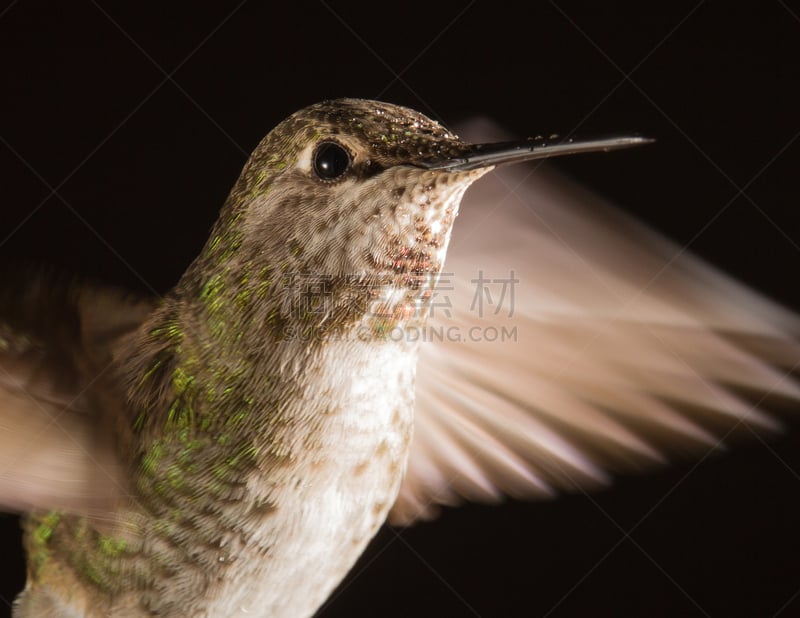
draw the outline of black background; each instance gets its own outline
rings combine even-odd
[[[670,2],[658,9],[646,4],[542,2],[515,9],[498,2],[375,3],[259,2],[142,6],[80,0],[61,4],[19,0],[0,13],[0,256],[45,261],[141,291],[169,289],[198,250],[248,152],[271,127],[296,109],[321,99],[343,96],[378,98],[411,106],[451,124],[477,113],[493,117],[519,136],[557,131],[587,136],[634,131],[658,138],[656,145],[607,157],[577,157],[552,164],[729,272],[793,308],[800,308],[797,271],[800,230],[797,178],[800,147],[800,6],[787,2]],[[800,426],[789,414],[787,434],[766,443],[754,440],[723,455],[686,463],[647,477],[622,479],[614,488],[591,497],[569,496],[551,503],[466,508],[446,513],[439,521],[399,532],[384,530],[321,615],[354,616],[790,615],[800,612],[800,476]],[[1,597],[9,601],[24,582],[16,519],[3,516]]]

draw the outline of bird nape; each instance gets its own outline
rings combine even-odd
[[[260,142],[243,168],[202,251],[169,294],[152,300],[49,274],[7,276],[0,300],[0,507],[23,513],[29,579],[15,606],[16,616],[311,616],[341,580],[385,520],[401,526],[435,516],[440,506],[513,497],[540,498],[607,485],[613,474],[662,463],[671,451],[710,449],[737,426],[779,427],[742,393],[800,399],[800,391],[786,370],[800,360],[799,317],[739,284],[597,199],[558,181],[505,164],[643,144],[637,137],[593,141],[470,143],[413,110],[374,101],[343,99],[312,105],[288,117]]]

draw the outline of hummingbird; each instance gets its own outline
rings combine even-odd
[[[0,306],[0,424],[4,430],[0,470],[0,507],[24,513],[27,583],[14,604],[15,617],[310,616],[321,606],[386,520],[399,526],[433,517],[441,506],[468,500],[550,497],[560,490],[604,485],[615,470],[662,459],[661,444],[717,444],[715,433],[676,404],[691,405],[696,414],[776,428],[776,422],[733,394],[727,383],[800,400],[800,391],[779,369],[798,358],[799,318],[690,257],[677,258],[678,269],[664,269],[669,243],[602,206],[560,209],[569,199],[552,185],[541,190],[531,213],[514,223],[514,207],[495,206],[488,179],[471,190],[485,208],[459,214],[462,198],[471,184],[500,166],[556,156],[626,148],[650,141],[637,136],[585,141],[542,139],[470,143],[415,110],[377,101],[342,99],[313,104],[282,121],[257,145],[234,185],[205,245],[174,288],[161,299],[140,298],[98,285],[44,274],[14,284],[10,273]],[[449,251],[452,228],[463,223],[472,236]],[[524,181],[490,174],[514,196]],[[498,207],[502,229],[486,219]]]

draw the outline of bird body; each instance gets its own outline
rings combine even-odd
[[[47,553],[42,567],[36,570],[30,595],[30,615],[99,616],[144,616],[155,610],[167,615],[248,615],[291,616],[312,614],[349,569],[385,519],[399,489],[411,438],[415,354],[400,344],[388,344],[377,350],[362,342],[335,346],[307,362],[296,387],[308,394],[295,398],[286,413],[296,415],[298,426],[287,429],[279,446],[252,438],[253,449],[271,451],[262,457],[253,452],[253,461],[225,481],[224,496],[213,486],[220,466],[229,468],[242,449],[220,452],[220,457],[175,471],[172,458],[166,470],[147,470],[137,479],[141,489],[135,508],[118,511],[110,535],[98,532],[83,518],[67,515],[35,517],[28,522],[27,547],[31,558]],[[161,473],[168,479],[168,494],[156,486]],[[52,605],[40,606],[36,594],[43,594]],[[254,405],[253,414],[268,414]],[[375,372],[376,365],[385,369],[383,376]]]
[[[414,124],[417,147],[431,150],[459,140],[438,125],[409,110],[354,101],[315,105],[285,121],[258,147],[233,190],[206,247],[175,288],[142,324],[113,344],[109,385],[124,402],[121,417],[108,435],[120,449],[126,490],[102,530],[84,516],[53,512],[33,516],[27,525],[27,548],[35,568],[18,605],[18,615],[108,616],[183,615],[211,616],[245,614],[276,616],[311,615],[348,571],[387,516],[400,488],[411,440],[417,343],[401,334],[423,323],[432,283],[442,264],[462,192],[485,171],[436,171],[400,165],[409,138],[396,132]],[[329,179],[314,166],[334,165],[347,147],[345,166],[390,168],[381,174]],[[389,147],[368,151],[375,133],[393,137]],[[337,150],[330,161],[318,162],[320,143]],[[363,117],[367,105],[380,113]]]

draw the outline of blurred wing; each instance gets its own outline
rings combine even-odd
[[[543,498],[563,489],[589,488],[607,483],[610,472],[662,461],[662,447],[686,450],[702,445],[719,446],[721,437],[740,421],[776,429],[778,424],[741,397],[745,392],[800,400],[800,389],[788,374],[800,361],[800,318],[702,262],[594,196],[525,168],[505,168],[487,175],[467,192],[456,225],[446,265],[433,300],[432,317],[418,365],[415,432],[406,476],[390,516],[391,523],[404,524],[435,515],[439,504],[454,505],[464,500],[497,501],[504,495]]]
[[[77,287],[48,277],[33,277],[19,293],[4,288],[0,304],[0,510],[60,509],[88,514],[102,514],[121,493],[121,480],[111,437],[111,410],[98,408],[98,401],[107,401],[107,396],[95,396],[95,390],[105,385],[104,374],[110,363],[111,342],[140,323],[150,308],[148,304],[129,300],[115,293]]]

